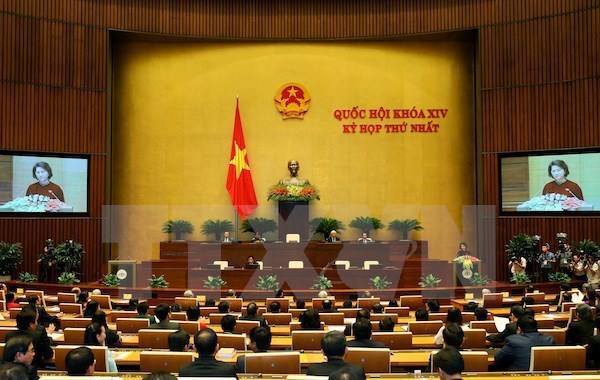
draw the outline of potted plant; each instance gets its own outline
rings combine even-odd
[[[22,261],[22,244],[18,242],[14,243],[10,243],[2,241],[0,241],[0,281],[7,281],[11,279],[11,272],[21,265]]]
[[[424,229],[420,222],[415,219],[408,219],[400,220],[396,219],[391,221],[388,226],[388,230],[396,231],[401,232],[402,236],[402,240],[408,240],[408,235],[410,231],[420,231]]]
[[[155,274],[152,274],[152,277],[148,279],[150,289],[151,288],[167,288],[169,284],[164,278],[164,274],[161,275],[157,277]]]
[[[268,275],[266,276],[258,276],[258,281],[256,285],[256,288],[260,290],[274,290],[279,289],[279,283],[277,280],[277,275]]]
[[[80,280],[76,278],[76,274],[72,272],[63,272],[58,278],[58,283],[61,284],[71,285],[80,283]]]
[[[272,232],[277,231],[277,224],[275,220],[271,219],[263,218],[259,217],[257,218],[253,218],[244,220],[241,225],[242,229],[242,232],[251,232],[253,233],[258,232],[262,236],[267,232]]]
[[[384,226],[380,219],[372,217],[367,216],[365,217],[357,217],[350,222],[349,226],[360,230],[368,235],[370,235],[371,230],[375,230],[382,229]]]
[[[204,280],[204,288],[213,289],[219,289],[226,285],[228,283],[219,276],[208,276],[206,280]]]
[[[190,234],[194,232],[194,228],[191,222],[184,220],[178,219],[180,220],[169,220],[163,224],[162,232],[169,234],[175,234],[175,241],[182,241],[182,234]]]
[[[30,283],[39,281],[38,280],[38,276],[35,275],[28,272],[23,272],[19,273],[19,281],[24,282]]]
[[[534,241],[532,237],[524,233],[515,235],[508,243],[505,250],[507,253],[509,258],[514,257],[518,258],[520,257],[524,257],[528,263],[527,267],[530,268],[532,263],[536,262],[538,257],[537,252],[534,252]]]
[[[214,234],[217,242],[221,241],[221,235],[225,232],[232,231],[234,227],[232,222],[228,220],[222,220],[216,219],[218,220],[208,220],[203,223],[201,227],[202,228],[201,232],[203,235],[207,235]]]
[[[329,235],[332,230],[340,231],[345,229],[344,224],[340,221],[336,219],[332,218],[316,218],[310,221],[310,227],[311,231],[315,234],[322,234],[324,238],[320,240],[325,240]]]
[[[520,284],[532,283],[531,282],[529,275],[525,272],[514,273],[510,280],[511,283]]]
[[[469,280],[472,286],[483,286],[487,285],[491,282],[489,278],[486,276],[476,272],[477,273],[473,273],[472,277]]]
[[[433,275],[434,274],[430,274],[426,275],[422,275],[420,278],[421,280],[418,284],[420,287],[425,288],[433,288],[437,287],[441,280]]]
[[[378,276],[373,277],[375,278],[370,278],[370,284],[371,288],[376,289],[389,289],[392,283],[389,280],[388,282],[386,276],[382,277]]]
[[[597,243],[592,240],[588,239],[584,239],[575,244],[575,252],[580,255],[585,255],[594,257],[597,260],[600,256],[600,248]]]
[[[314,282],[313,286],[311,286],[311,289],[326,290],[333,288],[332,282],[326,276],[322,275],[318,275]]]
[[[102,281],[101,280],[102,285],[110,287],[119,287],[120,283],[120,281],[116,275],[117,274],[106,274],[105,276],[104,274]]]
[[[562,272],[553,272],[548,274],[549,281],[554,282],[567,283],[571,281],[571,277],[567,274]]]
[[[81,244],[72,240],[67,240],[54,248],[53,253],[54,258],[56,261],[56,265],[59,272],[71,272],[80,268],[82,256],[85,252]]]

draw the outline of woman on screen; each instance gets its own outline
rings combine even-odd
[[[48,163],[44,162],[37,162],[33,167],[32,174],[33,172],[33,178],[39,181],[30,185],[27,190],[26,195],[37,194],[47,196],[51,199],[58,199],[63,202],[65,202],[63,191],[59,186],[51,182],[52,175],[52,170]]]
[[[581,200],[584,200],[581,188],[578,184],[567,179],[569,172],[567,164],[562,160],[553,160],[548,167],[548,175],[555,180],[548,183],[543,187],[542,195],[554,193],[562,194],[571,197],[575,197]]]

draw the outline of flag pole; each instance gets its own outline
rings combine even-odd
[[[238,242],[240,241],[239,236],[239,214],[236,209],[235,212],[235,230],[236,242]],[[239,94],[236,94],[236,105],[239,101]]]

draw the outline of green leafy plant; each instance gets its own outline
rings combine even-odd
[[[508,257],[524,257],[528,263],[533,263],[537,260],[538,256],[537,252],[534,252],[534,247],[533,238],[526,234],[518,234],[513,237],[508,243],[505,249],[508,254]]]
[[[28,272],[23,272],[19,273],[19,281],[24,282],[29,282],[29,283],[38,281],[38,276],[35,275]]]
[[[223,233],[228,231],[232,231],[234,227],[231,221],[227,220],[222,220],[216,219],[218,220],[208,220],[203,223],[201,227],[202,229],[201,231],[203,235],[207,235],[214,234],[216,241],[220,241]]]
[[[318,275],[314,282],[313,286],[311,286],[311,289],[325,290],[333,288],[332,282],[326,276],[322,275]]]
[[[396,231],[401,232],[402,236],[402,240],[408,240],[408,235],[410,231],[420,231],[424,229],[420,222],[415,219],[407,219],[401,220],[395,219],[388,224],[388,230]]]
[[[266,276],[258,276],[258,281],[256,285],[256,288],[260,290],[274,290],[279,288],[279,283],[277,280],[277,275],[268,275]]]
[[[548,280],[552,282],[556,282],[567,283],[571,281],[571,277],[567,274],[562,272],[553,272],[548,274]]]
[[[0,241],[0,275],[7,276],[11,274],[11,272],[21,265],[23,252],[22,251],[22,244],[18,242],[14,243],[10,243],[2,241]]]
[[[433,288],[437,287],[441,280],[433,275],[434,274],[430,274],[426,275],[422,275],[420,278],[421,280],[418,284],[420,287],[425,288]]]
[[[332,218],[316,218],[310,221],[310,230],[316,234],[320,234],[324,237],[320,240],[327,238],[332,230],[336,230],[338,232],[345,229],[344,224],[340,221],[336,219]]]
[[[76,274],[72,272],[63,272],[58,278],[58,283],[61,284],[71,285],[80,283],[80,280],[76,278]]]
[[[167,288],[169,284],[164,278],[164,274],[163,274],[158,277],[157,278],[155,274],[152,274],[152,277],[148,279],[150,288]]]
[[[531,283],[531,280],[529,276],[526,272],[524,272],[514,273],[510,280],[510,282],[512,282],[516,284],[522,284]]]
[[[272,219],[262,218],[253,218],[244,220],[241,225],[242,229],[242,232],[251,232],[253,233],[258,232],[262,235],[267,232],[272,232],[277,231],[277,225],[276,221]]]
[[[391,287],[392,282],[388,281],[387,280],[386,276],[382,277],[378,276],[373,277],[375,278],[370,278],[370,286],[374,289],[387,289]]]
[[[371,230],[383,229],[384,225],[380,219],[372,217],[367,216],[365,217],[357,217],[350,222],[349,226],[352,228],[356,228],[369,235],[370,235]]]
[[[163,224],[162,232],[169,234],[175,234],[175,240],[181,240],[182,234],[190,234],[194,232],[194,228],[191,222],[184,220],[169,220]]]
[[[592,256],[596,260],[600,259],[600,248],[597,243],[589,239],[585,239],[580,241],[575,244],[575,248],[574,255],[576,251],[580,255],[585,255]]]
[[[85,252],[81,244],[72,240],[67,241],[62,243],[55,247],[53,251],[54,258],[56,261],[56,265],[59,272],[71,272],[76,270],[80,268],[81,264],[82,257]]]
[[[103,285],[111,287],[119,287],[120,283],[120,281],[116,275],[117,274],[106,274],[101,281]]]
[[[486,276],[488,275],[482,275],[481,273],[475,272],[469,280],[472,286],[483,286],[487,285],[492,281]]]
[[[208,276],[206,280],[204,280],[204,288],[213,289],[219,289],[226,285],[228,283],[219,276]]]

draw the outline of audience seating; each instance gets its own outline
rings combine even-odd
[[[553,329],[555,324],[553,319],[536,319],[538,325],[538,329]]]
[[[486,348],[486,331],[483,329],[464,329],[464,340],[462,346],[463,349]]]
[[[231,348],[238,350],[243,350],[243,351],[247,350],[246,334],[235,334],[217,333],[218,341],[220,347]]]
[[[140,354],[140,370],[143,372],[161,372],[178,373],[181,366],[194,361],[194,353],[190,352],[167,352],[143,351]]]
[[[302,330],[301,323],[301,322],[294,321],[290,323],[290,335],[292,331]],[[323,330],[325,329],[325,324],[322,320],[320,323],[320,329]]]
[[[180,304],[183,311],[187,311],[188,308],[192,306],[197,306],[198,302],[195,298],[181,297],[175,297],[175,301],[173,302]]]
[[[539,292],[541,293],[526,293],[525,295],[526,297],[530,297],[534,300],[534,304],[545,304],[546,302],[545,297],[546,295],[547,294]]]
[[[83,312],[82,305],[77,303],[61,303],[60,302],[59,307],[60,312],[67,314],[74,314],[78,316],[82,316]]]
[[[11,309],[9,312],[9,318],[12,319],[16,319],[16,315],[17,317],[18,313],[20,313],[22,309],[21,308],[17,308],[15,309]]]
[[[101,309],[108,310],[112,310],[112,304],[110,299],[110,295],[104,295],[100,294],[102,295],[90,295],[90,299],[98,302]]]
[[[298,350],[302,349],[307,350],[321,350],[321,341],[326,332],[322,330],[297,330],[292,332],[291,331],[292,341],[292,350]]]
[[[237,320],[236,323],[236,327],[235,329],[236,333],[244,333],[249,334],[252,329],[261,325],[259,321],[255,321]]]
[[[77,300],[77,296],[75,293],[63,292],[58,292],[57,295],[59,305],[61,303],[75,303]]]
[[[358,308],[340,308],[336,310],[343,313],[345,318],[355,318],[357,313],[360,309]]]
[[[123,333],[138,333],[139,330],[148,328],[150,324],[149,320],[145,318],[117,318],[116,323],[116,327],[117,331],[121,331]]]
[[[202,306],[204,307],[200,307],[200,315],[204,317],[209,317],[211,313],[212,314],[218,313],[218,307],[212,307]]]
[[[530,371],[546,371],[550,370],[557,371],[564,371],[581,370],[585,369],[586,359],[586,349],[581,346],[545,346],[541,347],[531,347]]]
[[[413,334],[410,332],[373,332],[371,338],[374,341],[378,341],[383,343],[392,350],[412,349],[412,342]]]
[[[404,307],[409,307],[410,311],[414,311],[424,306],[424,302],[422,296],[420,295],[411,295],[407,296],[400,296],[400,299],[399,306]]]
[[[584,302],[563,302],[561,306],[561,310],[562,312],[566,312],[570,311],[571,308],[575,308],[579,305],[583,303]]]
[[[546,329],[540,329],[539,327],[538,331],[540,334],[544,334],[552,336],[558,346],[564,346],[566,343],[566,330],[562,329],[556,329],[552,328]]]
[[[435,321],[417,321],[408,323],[408,331],[413,333],[415,335],[427,335],[436,334],[443,325],[443,322],[439,320]]]
[[[238,314],[226,313],[211,313],[209,316],[209,323],[212,324],[216,325],[220,325],[222,318],[226,315],[230,315],[234,316],[236,320],[239,319],[239,315]]]
[[[281,307],[280,312],[284,312],[285,313],[289,312],[290,305],[290,300],[287,298],[266,298],[265,303],[266,308],[268,311],[269,305],[273,302],[279,302]]]
[[[264,313],[262,316],[264,317],[269,325],[289,325],[292,321],[292,317],[291,313]]]
[[[357,308],[363,308],[368,310],[372,310],[372,305],[381,303],[381,299],[379,298],[358,298],[357,301]]]
[[[390,373],[391,371],[390,349],[384,348],[365,348],[349,347],[347,355],[345,358],[346,362],[362,366],[366,373]]]
[[[72,327],[63,329],[64,340],[64,344],[71,345],[83,345],[84,343],[85,328],[75,328]]]
[[[534,311],[537,316],[537,314],[548,313],[550,310],[550,305],[548,304],[535,304],[531,305],[527,305],[526,308],[530,308],[531,309]]]
[[[168,340],[168,336],[172,333],[178,331],[176,330],[148,329],[140,329],[138,332],[139,344],[139,348],[164,349],[169,349]]]
[[[335,302],[335,297],[329,297],[325,298],[312,298],[312,308],[313,308],[318,311],[322,311],[323,310],[323,306],[322,305],[323,301],[328,299],[332,301],[332,304],[336,303]]]
[[[104,346],[86,346],[93,351],[95,362],[96,360],[95,369],[96,372],[107,372],[108,351],[108,347]],[[68,353],[73,349],[80,347],[79,345],[60,345],[54,348],[55,356],[55,365],[57,371],[66,371],[65,359]]]
[[[484,321],[471,321],[470,324],[470,328],[475,329],[482,329],[486,330],[487,333],[498,333],[498,331],[495,322],[492,320],[488,320]]]
[[[385,313],[371,313],[370,315],[370,319],[372,323],[372,324],[376,324],[381,320],[384,318],[389,317],[394,323],[398,323],[398,318],[397,314],[391,313],[387,313],[387,309]]]
[[[186,321],[187,319],[187,317],[186,312],[172,312],[170,315],[170,320],[173,321]]]
[[[119,318],[134,318],[138,315],[137,311],[130,311],[114,310],[110,312],[112,313],[107,314],[107,318],[109,322],[115,322]]]
[[[253,353],[245,355],[245,367],[246,373],[258,373],[281,374],[300,374],[300,352],[278,352],[276,353],[270,352],[268,353]]]
[[[220,297],[219,302],[228,302],[230,307],[230,311],[233,312],[241,312],[243,304],[243,299],[241,298],[221,298]]]
[[[36,295],[40,298],[41,304],[42,306],[46,307],[46,302],[44,296],[44,291],[38,290],[26,290],[25,293],[25,298],[27,299],[32,296],[35,295]]]
[[[85,328],[92,323],[92,319],[90,318],[65,318],[61,319],[61,327],[62,329],[71,327],[80,328]]]
[[[199,322],[197,321],[174,321],[174,322],[179,324],[181,328],[187,332],[188,334],[193,335],[199,331]],[[237,324],[236,326],[236,332],[237,330]]]
[[[483,294],[483,307],[487,309],[492,308],[501,308],[503,305],[503,298],[504,298],[502,293],[486,293],[488,294]]]
[[[399,318],[400,317],[408,317],[410,312],[410,308],[408,307],[405,306],[401,307],[386,307],[385,309],[385,313],[393,314],[397,314]]]
[[[487,351],[460,351],[462,357],[464,361],[464,368],[463,373],[468,372],[487,372],[489,364],[488,363],[488,355]],[[431,372],[436,373],[438,369],[434,364],[433,358],[436,353],[440,351],[435,350],[431,352],[430,364]]]
[[[326,324],[327,325],[344,325],[344,315],[345,314],[336,312],[337,313],[320,313],[320,320]]]
[[[6,336],[9,332],[13,331],[17,331],[17,328],[15,327],[6,327],[2,326],[1,328],[0,326],[0,342],[6,342]]]
[[[439,312],[442,313],[446,313],[454,306],[450,305],[440,305],[440,307]]]

